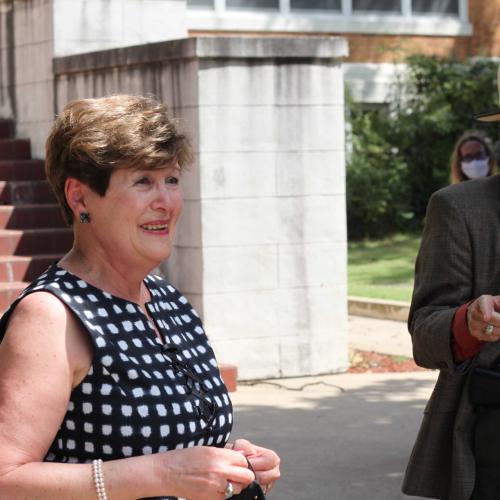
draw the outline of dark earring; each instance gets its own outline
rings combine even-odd
[[[90,223],[91,220],[90,215],[88,212],[82,212],[79,217],[82,224],[86,224]]]

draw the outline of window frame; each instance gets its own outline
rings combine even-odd
[[[401,35],[444,36],[471,36],[473,31],[468,18],[468,0],[458,0],[459,15],[443,15],[432,13],[411,13],[411,0],[401,0],[402,9],[400,13],[385,12],[377,13],[354,13],[352,9],[352,0],[341,0],[341,11],[302,9],[291,9],[289,0],[280,0],[280,7],[278,12],[253,9],[226,9],[226,0],[214,0],[214,8],[187,7],[188,31],[242,31],[283,32],[351,33]]]

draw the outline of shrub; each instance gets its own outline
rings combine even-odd
[[[483,129],[495,142],[498,138],[498,124],[477,122],[473,117],[475,113],[498,106],[497,83],[496,79],[497,63],[484,60],[472,60],[461,62],[455,60],[414,54],[406,59],[407,68],[394,85],[391,101],[385,110],[363,112],[359,104],[348,103],[352,133],[352,153],[347,165],[347,191],[348,229],[350,238],[387,235],[399,230],[413,230],[422,224],[428,199],[432,192],[448,184],[450,179],[449,162],[454,143],[463,132],[470,128]]]
[[[407,166],[397,149],[387,139],[381,131],[387,126],[387,116],[382,112],[375,111],[363,112],[356,104],[350,103],[351,114],[350,118],[352,130],[351,145],[352,149],[351,156],[346,173],[348,234],[350,239],[382,236],[387,233],[388,229],[393,230],[403,225],[408,208],[406,202],[408,190],[407,171]]]

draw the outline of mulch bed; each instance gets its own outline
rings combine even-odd
[[[412,358],[401,356],[382,354],[373,352],[356,350],[349,350],[349,362],[350,366],[347,373],[357,373],[372,372],[376,373],[393,372],[402,372],[425,371],[425,369],[416,365]]]

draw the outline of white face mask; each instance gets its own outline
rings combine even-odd
[[[474,179],[487,176],[489,171],[489,159],[473,160],[469,162],[461,162],[461,168],[463,173],[470,179]]]

